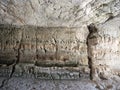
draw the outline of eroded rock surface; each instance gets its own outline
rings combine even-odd
[[[0,23],[5,23],[21,25],[31,25],[46,26],[50,26],[54,27],[59,26],[63,26],[78,27],[83,25],[84,24],[98,23],[102,23],[106,21],[106,20],[115,16],[119,14],[120,10],[120,1],[118,0],[79,0],[1,0],[0,3]]]
[[[120,68],[120,23],[120,0],[1,0],[0,3],[0,77],[8,77],[2,81],[1,87],[7,84],[11,78],[19,77],[22,78],[29,77],[27,78],[48,79],[52,80],[56,79],[60,80],[67,79],[81,80],[82,79],[92,79],[93,81],[89,83],[93,83],[97,86],[91,88],[97,90],[119,90],[119,84]],[[91,84],[87,88],[91,87]]]
[[[69,78],[73,79],[77,78],[81,78],[81,75],[87,77],[89,77],[89,68],[87,54],[87,49],[86,40],[88,33],[88,31],[86,27],[77,28],[53,27],[42,27],[28,26],[24,26],[20,27],[12,25],[6,25],[0,24],[1,30],[0,28],[1,36],[0,41],[1,46],[0,51],[1,49],[0,57],[1,71],[1,76],[7,76],[11,73],[11,68],[15,63],[15,70],[13,74],[15,74],[15,76],[18,76],[25,73],[30,73],[34,75],[34,77],[41,77],[39,78],[43,79],[44,75],[46,79],[51,79],[50,73],[56,74],[55,79],[64,79]],[[55,69],[51,69],[48,67],[56,67]],[[5,75],[4,71],[4,67],[6,71],[6,75]],[[45,68],[40,68],[42,67],[46,67],[46,71]],[[5,68],[4,65],[8,65]],[[51,72],[49,71],[52,70]],[[43,72],[43,77],[42,75]]]
[[[96,26],[92,24],[88,27],[88,28],[90,32],[90,33],[88,37],[88,53],[89,51],[88,55],[91,63],[90,63],[92,71],[91,71],[93,75],[92,77],[99,77],[103,79],[107,79],[108,78],[113,74],[119,75],[119,69],[120,71],[119,67],[120,59],[119,53],[120,51],[119,47],[120,49],[120,39],[119,41],[120,35],[120,17],[117,17],[113,19],[106,22],[107,23],[96,25]]]

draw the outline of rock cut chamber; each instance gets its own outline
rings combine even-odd
[[[87,48],[86,39],[88,35],[88,29],[85,27],[73,27],[69,28],[67,27],[47,27],[27,26],[21,26],[9,25],[1,24],[0,27],[0,66],[1,64],[0,73],[1,71],[0,76],[7,76],[11,75],[17,77],[22,76],[20,77],[25,77],[30,75],[37,78],[46,79],[72,79],[89,78],[90,68],[89,70]]]

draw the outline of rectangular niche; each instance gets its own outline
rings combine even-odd
[[[19,59],[19,63],[33,63],[37,66],[48,67],[56,66],[61,67],[71,67],[88,66],[87,51],[86,39],[87,37],[88,32],[86,28],[84,27],[75,27],[71,28],[65,27],[44,27],[26,26],[21,26],[9,25],[5,25],[1,24],[0,27],[0,64],[12,64],[14,61]],[[19,57],[18,55],[19,53]]]

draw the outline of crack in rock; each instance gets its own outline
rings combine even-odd
[[[0,84],[0,88],[3,88],[8,82],[12,77],[15,71],[17,63],[18,64],[20,60],[20,54],[21,46],[22,42],[21,44],[22,40],[22,38],[21,38],[19,46],[17,51],[18,53],[17,57],[16,55],[17,59],[18,60],[14,60],[16,61],[11,65],[12,67],[11,73],[10,73],[9,77],[3,80],[1,86]],[[23,34],[22,32],[22,36],[23,38]]]

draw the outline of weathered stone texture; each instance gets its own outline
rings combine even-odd
[[[120,72],[120,65],[119,67],[120,63],[120,23],[119,25],[120,21],[120,17],[117,17],[109,21],[104,24],[99,26],[99,34],[103,37],[100,39],[102,39],[100,44],[97,46],[99,50],[99,47],[104,48],[102,49],[101,50],[102,55],[99,56],[102,58],[97,57],[102,60],[99,60],[101,61],[97,63],[101,64],[104,64],[110,67],[111,70],[112,68],[113,73],[117,72],[116,74]]]
[[[79,0],[1,0],[0,3],[0,23],[5,23],[21,25],[31,25],[46,26],[50,26],[54,27],[59,26],[63,26],[78,27],[83,25],[84,24],[98,23],[102,23],[106,21],[106,20],[119,14],[120,12],[120,1],[118,0]]]
[[[120,76],[120,16],[120,0],[0,0],[0,76],[13,77],[11,76],[18,77],[33,77],[43,79],[71,79],[90,78],[95,80],[102,79],[106,80],[114,75]]]
[[[118,74],[120,70],[120,53],[119,55],[120,51],[120,23],[119,25],[120,21],[120,18],[118,17],[117,17],[113,19],[106,22],[107,23],[96,25],[97,26],[92,26],[91,24],[90,28],[91,27],[90,29],[94,30],[90,35],[89,39],[88,40],[89,56],[91,60],[92,68],[93,77],[99,77],[110,78],[108,77],[112,74]]]
[[[4,65],[8,65],[8,76],[9,74],[9,70],[11,70],[10,67],[15,64],[15,71],[13,74],[14,77],[15,72],[18,76],[24,73],[28,73],[29,75],[29,68],[27,69],[28,68],[24,66],[20,67],[19,66],[20,63],[24,65],[26,64],[30,64],[30,66],[28,65],[30,68],[34,68],[35,71],[32,71],[35,73],[31,73],[36,77],[40,77],[39,76],[38,72],[42,74],[43,72],[49,75],[51,73],[47,72],[44,72],[42,69],[38,70],[37,67],[61,67],[62,68],[63,67],[63,71],[62,72],[57,69],[51,69],[54,70],[58,70],[58,72],[54,72],[55,74],[56,75],[60,73],[66,74],[70,75],[69,71],[71,70],[73,71],[72,73],[76,72],[77,73],[79,78],[82,78],[78,75],[87,75],[88,78],[89,76],[89,68],[87,54],[87,49],[86,40],[88,33],[88,31],[86,27],[84,26],[80,28],[76,28],[58,27],[45,27],[25,26],[20,26],[20,27],[13,25],[5,25],[1,24],[0,26],[1,38],[1,46],[0,61],[1,67],[4,67]],[[63,79],[68,78],[65,75]],[[65,72],[63,72],[64,70],[68,70]],[[2,71],[0,72],[4,74],[4,72]],[[57,78],[55,79],[61,79],[59,78],[55,77]],[[72,79],[71,75],[69,78],[71,77]]]
[[[49,60],[54,61],[58,62],[56,61],[61,61],[61,63],[63,62],[72,61],[70,62],[75,61],[81,64],[82,65],[88,65],[87,54],[86,38],[87,34],[88,33],[86,28],[40,28],[41,30],[38,29],[36,32],[37,38],[37,59],[39,60],[43,59],[41,60]]]
[[[23,30],[22,35],[21,45],[20,52],[20,61],[18,62],[25,62],[28,63],[26,62],[30,63],[31,61],[31,63],[36,60],[36,32],[34,28],[30,27],[26,28],[28,27],[23,27],[23,28],[22,32]]]
[[[5,26],[7,25],[0,25],[0,61],[2,64],[6,64],[4,63],[9,64],[15,63],[14,62],[16,59],[17,61],[18,51],[18,50],[21,38],[22,38],[21,32],[23,32],[18,28],[16,26],[16,30],[14,27],[8,28],[11,26],[9,25]]]

